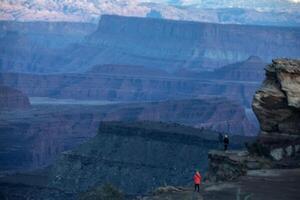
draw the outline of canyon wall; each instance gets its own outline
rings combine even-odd
[[[3,74],[3,80],[6,85],[17,88],[30,96],[75,99],[105,100],[114,101],[153,101],[173,99],[201,98],[208,97],[219,97],[221,96],[240,103],[241,105],[250,106],[252,96],[259,85],[259,82],[249,81],[245,81],[223,80],[219,79],[211,80],[204,80],[196,78],[176,77],[167,76],[158,70],[154,72],[155,75],[146,74],[137,76],[133,75],[113,73],[106,73],[68,74],[36,75],[30,74],[19,74],[9,73]]]
[[[7,110],[11,110],[26,109],[30,108],[30,103],[28,97],[20,91],[19,90],[6,86],[0,84],[0,111]]]
[[[47,34],[26,38],[32,44],[40,43],[45,40],[56,47],[61,45],[60,52],[56,49],[49,49],[44,44],[23,49],[16,39],[7,39],[16,32],[1,31],[1,39],[0,43],[2,66],[6,71],[39,72],[85,72],[95,65],[104,64],[138,65],[163,69],[169,71],[174,71],[181,68],[197,71],[210,70],[229,64],[244,60],[253,55],[259,56],[265,61],[269,61],[275,57],[299,57],[300,53],[299,43],[300,31],[299,27],[280,27],[262,26],[230,25],[157,19],[106,15],[102,15],[97,30],[80,40],[72,35],[68,25],[49,25],[61,29],[60,35],[49,37]],[[78,31],[78,27],[83,26],[83,30],[91,30],[88,25],[74,25],[74,32],[82,36],[82,32]],[[24,34],[17,36],[22,38]]]
[[[82,41],[86,35],[94,31],[96,27],[94,24],[82,23],[60,22],[24,22],[0,21],[0,71],[38,72],[42,72],[51,71],[53,63],[60,58],[54,56],[63,54],[62,48],[63,49],[72,44]]]
[[[145,66],[156,67],[171,71],[181,67],[196,70],[206,70],[216,68],[226,64],[232,63],[244,60],[253,55],[259,56],[265,61],[269,61],[275,57],[298,57],[300,54],[299,42],[300,32],[300,28],[292,28],[234,25],[227,25],[180,21],[127,17],[104,15],[100,20],[97,31],[90,35],[85,43],[78,48],[73,50],[72,54],[76,55],[72,61],[72,64],[83,69],[95,64],[107,63],[122,64],[136,64]],[[94,57],[87,57],[86,52],[92,53]],[[70,65],[65,67],[70,70],[72,66]]]
[[[210,99],[208,100],[186,100],[148,103],[116,104],[102,106],[84,105],[43,105],[39,106],[33,105],[32,109],[24,111],[10,111],[0,113],[0,126],[1,138],[0,161],[0,171],[10,170],[31,169],[45,166],[52,163],[62,151],[71,149],[85,141],[89,138],[96,135],[98,126],[100,121],[114,121],[118,120],[127,122],[148,120],[153,121],[162,121],[183,124],[199,128],[209,128],[223,132],[227,132],[231,135],[245,135],[250,136],[256,134],[257,130],[253,126],[246,117],[243,109],[232,102],[221,99]],[[217,140],[217,136],[213,139]]]

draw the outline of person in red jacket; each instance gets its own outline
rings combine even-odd
[[[195,187],[194,191],[200,192],[200,190],[201,178],[202,178],[200,173],[198,172],[200,171],[196,171],[195,175],[194,176],[194,187]]]

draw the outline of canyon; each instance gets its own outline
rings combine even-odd
[[[32,22],[0,21],[0,197],[18,198],[76,199],[80,194],[93,191],[110,182],[131,198],[141,194],[141,199],[160,199],[163,190],[171,190],[171,194],[192,195],[189,186],[192,175],[197,168],[204,176],[205,186],[198,198],[217,199],[220,194],[228,194],[228,199],[235,198],[235,191],[243,187],[245,199],[255,191],[254,182],[263,183],[264,170],[271,170],[270,182],[280,180],[285,173],[290,179],[299,171],[276,171],[282,169],[299,168],[300,92],[300,61],[288,58],[300,56],[300,27],[246,25],[167,20],[159,11],[153,9],[147,18],[110,15],[102,15],[99,21],[95,11],[92,16],[86,16],[85,21],[98,20],[98,24],[71,22]],[[223,9],[219,20],[234,21],[226,12],[234,12],[240,16],[244,9]],[[230,140],[230,151],[223,151],[220,136],[228,133]],[[89,12],[66,6],[64,16]],[[296,175],[288,184],[292,185],[299,182]],[[157,4],[143,3],[148,8],[156,8]],[[65,1],[55,1],[52,8]],[[223,192],[230,183],[229,193]],[[279,173],[277,178],[272,177],[273,173]],[[133,4],[125,4],[122,10]],[[211,191],[217,195],[209,197]],[[134,0],[135,6],[140,4]],[[275,57],[288,57],[280,59]]]
[[[62,54],[62,49],[66,48],[74,43],[82,41],[87,34],[89,34],[96,29],[96,25],[87,23],[65,22],[27,22],[5,21],[0,21],[0,71],[39,72],[43,72],[51,70],[51,66],[54,61],[50,59],[55,54]],[[41,64],[45,67],[49,65],[49,69],[44,69],[40,68]]]
[[[18,89],[31,97],[46,97],[62,99],[103,100],[121,102],[133,102],[146,101],[171,100],[193,98],[216,97],[224,97],[234,101],[246,107],[250,107],[252,96],[259,85],[263,78],[265,63],[260,58],[251,56],[244,61],[222,67],[212,72],[205,72],[197,73],[185,69],[181,69],[171,73],[164,70],[136,65],[95,65],[90,70],[85,73],[44,74],[12,73],[4,73],[0,74],[4,84]]]
[[[133,123],[123,122],[105,122],[100,125],[97,136],[73,150],[63,153],[52,169],[50,177],[50,186],[62,188],[71,193],[84,191],[102,184],[108,182],[123,190],[128,194],[142,194],[150,191],[162,184],[171,185],[184,185],[190,182],[190,175],[197,169],[204,171],[206,166],[208,149],[218,147],[218,140],[212,138],[217,138],[217,134],[207,130],[201,130],[179,125],[150,122],[137,122]],[[237,140],[233,141],[232,148],[235,144],[237,148],[242,144]]]
[[[110,15],[102,15],[97,28],[88,24],[77,24],[74,33],[84,33],[84,37],[79,40],[74,35],[66,34],[62,37],[54,37],[52,43],[59,44],[61,48],[57,49],[49,49],[42,45],[33,45],[42,38],[50,39],[46,37],[32,37],[33,41],[19,34],[9,32],[7,27],[5,32],[1,31],[0,47],[1,55],[2,71],[46,73],[51,72],[86,72],[96,65],[108,64],[131,65],[138,65],[146,67],[162,69],[166,71],[175,71],[181,68],[196,71],[203,71],[212,70],[230,64],[242,61],[251,56],[260,56],[264,62],[270,62],[273,57],[296,57],[300,56],[299,41],[300,33],[298,27],[257,26],[207,23],[146,18],[129,17]],[[70,27],[68,23],[64,22],[60,26]],[[78,31],[78,26],[87,31]],[[48,26],[56,26],[49,22]]]
[[[296,57],[300,55],[299,42],[300,33],[298,27],[290,28],[261,26],[229,25],[215,24],[195,22],[140,18],[108,15],[103,15],[99,22],[97,30],[88,36],[86,41],[68,53],[68,57],[73,55],[72,62],[62,61],[59,65],[64,65],[65,70],[73,70],[75,65],[77,70],[87,70],[92,66],[98,64],[125,64],[130,65],[134,64],[141,65],[148,67],[155,67],[169,71],[174,71],[180,67],[195,71],[210,70],[229,64],[244,60],[251,56],[260,56],[263,60],[268,62],[275,57]],[[265,40],[266,36],[270,39]],[[88,55],[94,55],[90,58]]]
[[[215,80],[210,80],[194,78],[162,76],[140,75],[112,74],[86,73],[88,74],[58,74],[44,75],[28,74],[2,73],[3,82],[7,85],[18,89],[31,97],[47,97],[63,99],[107,100],[112,101],[134,102],[143,101],[151,101],[194,98],[215,97],[224,97],[237,102],[249,108],[252,97],[260,82],[247,81]]]
[[[14,171],[39,168],[51,164],[61,152],[71,149],[84,142],[90,138],[96,135],[100,121],[124,121],[128,122],[139,121],[152,121],[184,124],[200,129],[207,128],[236,135],[252,136],[257,134],[257,128],[249,121],[242,107],[229,101],[220,99],[171,100],[163,102],[136,103],[103,105],[69,105],[65,104],[61,105],[37,105],[33,104],[31,109],[0,112],[1,151],[0,156],[0,171]]]

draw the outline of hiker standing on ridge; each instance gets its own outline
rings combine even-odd
[[[224,151],[228,151],[227,150],[229,144],[229,140],[228,135],[225,135],[224,140]]]
[[[196,171],[195,175],[194,176],[194,188],[195,186],[194,191],[198,190],[196,191],[199,192],[200,192],[200,188],[201,180],[202,178],[200,173],[198,172],[200,171]]]

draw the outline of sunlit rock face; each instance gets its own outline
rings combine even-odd
[[[1,85],[0,86],[0,111],[7,110],[19,110],[26,109],[30,108],[30,103],[28,97],[20,91],[7,86]]]
[[[286,156],[292,156],[299,151],[300,137],[300,60],[281,59],[273,60],[273,63],[266,68],[266,78],[262,86],[255,94],[253,102],[253,109],[257,116],[260,123],[261,130],[259,138],[260,142],[264,145],[267,145],[270,150],[270,155],[276,160],[280,160]]]

